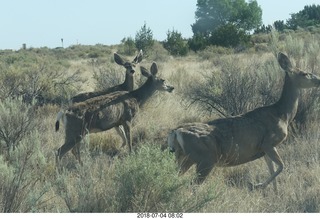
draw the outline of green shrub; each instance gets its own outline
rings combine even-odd
[[[9,159],[4,159],[4,157],[0,155],[0,212],[10,213],[11,212],[38,212],[46,208],[45,196],[48,191],[48,184],[43,183],[44,177],[44,168],[46,161],[43,155],[40,151],[40,147],[41,147],[39,134],[34,131],[31,135],[19,142],[19,146],[11,155]],[[42,185],[39,187],[40,181]]]
[[[247,47],[250,41],[250,35],[246,33],[246,32],[232,24],[227,24],[220,27],[212,33],[212,35],[209,40],[210,44],[220,46],[226,47],[237,48],[241,46]]]
[[[219,66],[218,70],[211,72],[203,73],[203,83],[191,84],[185,95],[190,102],[199,104],[202,108],[210,113],[216,113],[223,117],[241,114],[255,108],[272,102],[276,98],[274,98],[281,88],[281,85],[276,83],[276,90],[271,83],[269,84],[270,77],[280,78],[281,74],[270,74],[269,69],[274,69],[270,72],[281,71],[275,66],[276,61],[271,62],[263,68],[261,68],[262,64],[258,59],[253,58],[246,64],[240,61],[242,58],[232,54],[231,56],[222,58],[216,57],[215,61]]]
[[[191,189],[188,185],[191,181],[191,177],[183,176],[179,177],[175,163],[173,154],[169,154],[167,149],[163,153],[158,145],[140,145],[138,151],[124,160],[118,160],[115,164],[114,184],[117,185],[113,199],[113,212],[192,212],[200,209],[214,199],[217,195],[215,186],[210,185],[211,189],[204,191],[201,189],[191,196],[186,194],[186,190]]]
[[[0,102],[0,151],[4,154],[8,156],[11,150],[15,150],[21,140],[25,138],[30,132],[32,132],[36,125],[35,120],[35,116],[34,107],[31,105],[27,105],[23,103],[21,99],[14,99],[8,98]]]
[[[146,22],[136,34],[135,39],[135,43],[136,47],[138,50],[142,50],[145,54],[148,54],[149,50],[150,50],[154,43],[153,34],[151,29],[146,26]]]
[[[201,34],[194,34],[193,37],[188,40],[188,45],[190,49],[196,52],[204,49],[209,45],[209,43],[206,37]]]
[[[135,53],[137,49],[136,48],[135,42],[133,38],[129,37],[125,38],[124,37],[121,41],[121,45],[119,49],[119,53],[123,54],[127,56],[133,56]]]
[[[76,170],[70,170],[60,173],[54,181],[53,185],[55,192],[64,202],[67,207],[65,211],[76,212],[184,212],[196,212],[201,210],[217,197],[217,189],[214,182],[208,183],[201,187],[189,185],[192,179],[189,175],[179,177],[173,154],[169,154],[168,151],[161,151],[159,145],[147,144],[139,145],[139,149],[134,153],[126,156],[118,157],[111,159],[106,156],[95,157],[95,160],[84,158],[84,165]]]
[[[0,59],[0,69],[2,73],[0,76],[0,89],[1,93],[0,96],[2,99],[8,97],[14,98],[23,97],[24,102],[30,103],[34,100],[40,105],[47,103],[60,103],[67,100],[72,95],[76,92],[77,88],[76,82],[80,82],[79,72],[77,69],[73,74],[68,72],[69,65],[62,61],[46,56],[42,56],[32,52],[24,51]]]
[[[163,43],[164,48],[168,50],[171,55],[178,56],[183,56],[187,55],[188,49],[187,45],[184,41],[182,37],[182,34],[174,30],[167,32],[167,38]]]

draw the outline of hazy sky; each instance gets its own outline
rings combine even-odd
[[[75,44],[94,45],[98,43],[110,45],[117,44],[125,37],[135,37],[136,32],[140,30],[144,23],[153,31],[154,38],[161,41],[166,39],[166,32],[173,29],[182,33],[183,37],[190,38],[193,34],[190,25],[195,22],[196,0],[82,0],[3,0],[0,4],[0,49],[17,49],[21,48],[22,44],[26,43],[28,47],[41,47],[45,46],[52,48],[61,46],[61,38],[64,38],[64,48]],[[263,11],[263,24],[271,24],[276,20],[287,20],[291,13],[296,13],[301,10],[305,5],[320,4],[319,0],[257,0]]]

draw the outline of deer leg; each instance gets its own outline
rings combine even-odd
[[[264,158],[268,167],[270,175],[273,175],[275,171],[274,170],[274,166],[272,161],[269,156],[264,156]],[[278,191],[277,190],[276,180],[273,180],[273,183],[274,191]]]
[[[127,121],[128,122],[126,122],[123,124],[124,132],[126,136],[126,138],[128,142],[129,149],[129,153],[133,152],[132,151],[132,143],[131,128],[131,123]]]
[[[81,141],[81,137],[80,136],[78,137],[73,139],[73,140],[67,141],[57,150],[56,159],[58,163],[64,155],[76,145]]]
[[[265,156],[269,158],[265,158],[268,159],[270,159],[270,161],[267,161],[267,164],[271,162],[271,163],[274,162],[278,167],[275,173],[274,171],[269,178],[263,183],[258,184],[253,187],[258,188],[264,188],[273,180],[274,180],[277,175],[283,170],[283,166],[284,166],[283,162],[276,149],[276,148],[272,147],[274,148],[268,149],[270,150],[265,150]]]
[[[180,162],[179,163],[179,175],[183,175],[194,163],[194,162],[187,158],[185,159],[184,159]]]
[[[202,162],[200,163],[198,163],[196,169],[197,176],[195,180],[196,183],[199,184],[203,183],[203,182],[206,178],[209,173],[210,173],[214,166],[212,163]]]
[[[115,128],[117,132],[120,136],[121,137],[123,142],[121,147],[123,147],[127,144],[127,140],[124,128],[123,126],[117,126],[119,127],[115,127]]]
[[[83,166],[83,162],[81,161],[80,152],[80,142],[78,142],[72,149],[71,151],[72,153],[79,162],[81,166]]]

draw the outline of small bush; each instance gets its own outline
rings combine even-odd
[[[190,49],[196,52],[204,49],[209,45],[209,43],[206,37],[200,34],[194,34],[192,38],[188,40],[188,44]]]
[[[218,60],[215,61],[219,63],[220,70],[219,70],[203,74],[203,83],[193,84],[187,91],[185,95],[192,103],[197,103],[209,113],[217,113],[225,117],[232,115],[236,115],[244,113],[259,106],[269,103],[269,99],[273,100],[275,95],[274,92],[278,92],[280,88],[274,89],[268,86],[270,78],[268,80],[268,74],[265,70],[260,68],[261,64],[258,60],[252,59],[248,64],[242,63],[237,56],[230,56],[230,57]],[[270,63],[272,67],[274,63]]]
[[[92,61],[93,70],[94,72],[93,77],[95,80],[95,90],[104,90],[110,87],[116,86],[117,85],[123,83],[125,75],[120,73],[124,71],[123,67],[117,65],[111,64],[106,64],[100,63],[98,59],[97,61]]]
[[[193,196],[185,193],[189,183],[190,177],[178,177],[176,166],[173,159],[175,157],[167,151],[161,152],[159,148],[155,145],[141,145],[136,154],[128,157],[124,160],[118,160],[115,164],[115,171],[114,182],[117,186],[112,202],[114,208],[113,212],[194,212],[206,205],[216,197],[215,186],[211,185],[211,189],[205,191],[200,190]]]
[[[68,73],[69,65],[64,62],[45,56],[41,56],[27,51],[23,53],[17,53],[11,56],[5,57],[2,61],[0,58],[0,69],[2,73],[0,76],[0,98],[12,97],[11,98],[23,97],[24,102],[30,103],[34,100],[40,105],[47,103],[60,103],[68,99],[76,91],[77,87],[75,84],[80,81],[79,72],[78,70],[73,73]]]
[[[164,48],[168,50],[169,51],[171,55],[178,56],[183,56],[187,55],[188,49],[187,45],[184,41],[182,37],[182,34],[174,30],[172,31],[168,31],[167,34],[167,38],[163,43]]]
[[[233,49],[219,46],[208,46],[203,50],[198,52],[199,57],[200,57],[205,60],[212,60],[219,55],[226,55],[233,54]]]
[[[146,22],[136,34],[135,39],[135,43],[136,47],[140,52],[140,50],[144,51],[145,54],[148,54],[149,51],[152,47],[154,43],[153,34],[151,29],[146,26]]]
[[[13,152],[8,160],[4,159],[0,154],[0,212],[10,213],[11,212],[38,212],[46,208],[46,203],[44,198],[48,191],[48,185],[43,184],[39,187],[39,183],[44,181],[44,171],[43,171],[46,161],[43,155],[40,151],[40,138],[38,133],[34,132],[29,136],[18,143],[19,147]]]
[[[167,62],[169,59],[170,58],[169,53],[163,46],[161,43],[157,42],[155,42],[148,53],[148,59],[157,62]]]
[[[250,35],[245,32],[234,25],[232,24],[227,24],[225,25],[220,27],[212,33],[212,35],[209,40],[210,44],[219,46],[235,48],[242,46],[247,47],[250,41]]]
[[[130,37],[126,37],[128,38],[124,38],[121,40],[121,44],[122,43],[120,48],[119,49],[119,53],[129,56],[133,56],[135,53],[137,49],[136,50],[135,40]]]
[[[209,204],[217,195],[216,187],[213,183],[209,183],[201,188],[193,187],[189,185],[192,179],[187,175],[179,178],[173,155],[168,153],[168,151],[161,151],[159,145],[146,144],[144,145],[139,145],[139,149],[135,153],[125,157],[120,158],[108,159],[107,156],[98,157],[94,160],[90,159],[85,160],[83,167],[78,169],[75,174],[69,171],[62,172],[53,183],[55,189],[55,193],[64,201],[66,207],[66,211],[75,212],[142,212],[196,212]],[[193,195],[192,190],[196,191]]]
[[[27,105],[23,103],[21,99],[12,99],[8,98],[0,102],[0,143],[2,154],[6,154],[9,156],[10,150],[15,150],[21,140],[25,138],[30,132],[32,132],[36,125],[35,120],[35,116],[34,107],[31,105]]]

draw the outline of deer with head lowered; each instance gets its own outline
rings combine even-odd
[[[114,59],[117,64],[123,66],[126,70],[125,75],[125,79],[123,83],[106,89],[101,91],[81,93],[71,98],[70,102],[73,103],[77,103],[85,101],[91,98],[92,98],[108,94],[113,92],[120,91],[132,91],[134,87],[134,76],[136,64],[140,63],[141,62],[143,57],[143,53],[141,49],[140,51],[135,57],[132,62],[127,61],[118,54],[114,52]],[[64,114],[61,110],[57,116],[55,127],[56,131],[60,130],[59,129],[60,123],[60,119],[64,118]],[[123,141],[123,147],[125,144],[125,137],[123,128],[120,125],[119,127],[115,127],[117,132],[121,137]]]
[[[83,102],[77,103],[68,108],[65,114],[66,125],[65,132],[65,142],[57,151],[57,163],[63,157],[65,153],[72,149],[72,152],[81,164],[79,144],[84,135],[88,134],[90,132],[98,132],[108,130],[114,127],[119,127],[121,124],[124,128],[125,138],[129,148],[130,153],[132,149],[131,124],[132,120],[138,112],[139,108],[157,91],[162,91],[173,92],[174,87],[167,85],[164,80],[156,76],[158,69],[156,63],[153,63],[149,72],[146,68],[140,66],[141,72],[147,79],[141,87],[131,92],[120,91],[89,99]]]
[[[176,160],[179,166],[179,174],[183,174],[195,163],[197,176],[195,180],[196,183],[202,183],[215,166],[233,166],[243,164],[264,157],[270,173],[270,177],[265,182],[254,185],[250,188],[265,188],[269,183],[273,181],[274,190],[277,191],[277,187],[275,178],[283,170],[284,164],[275,147],[285,140],[288,134],[288,126],[295,116],[297,111],[298,104],[299,90],[305,88],[320,87],[320,78],[314,74],[303,72],[297,68],[293,67],[288,57],[282,53],[278,53],[278,61],[280,66],[285,72],[285,79],[280,99],[275,103],[271,105],[258,108],[244,114],[237,116],[226,118],[217,119],[206,123],[191,123],[179,126],[170,132],[168,136],[168,141],[169,149],[175,153]],[[273,162],[277,167],[275,172]]]

